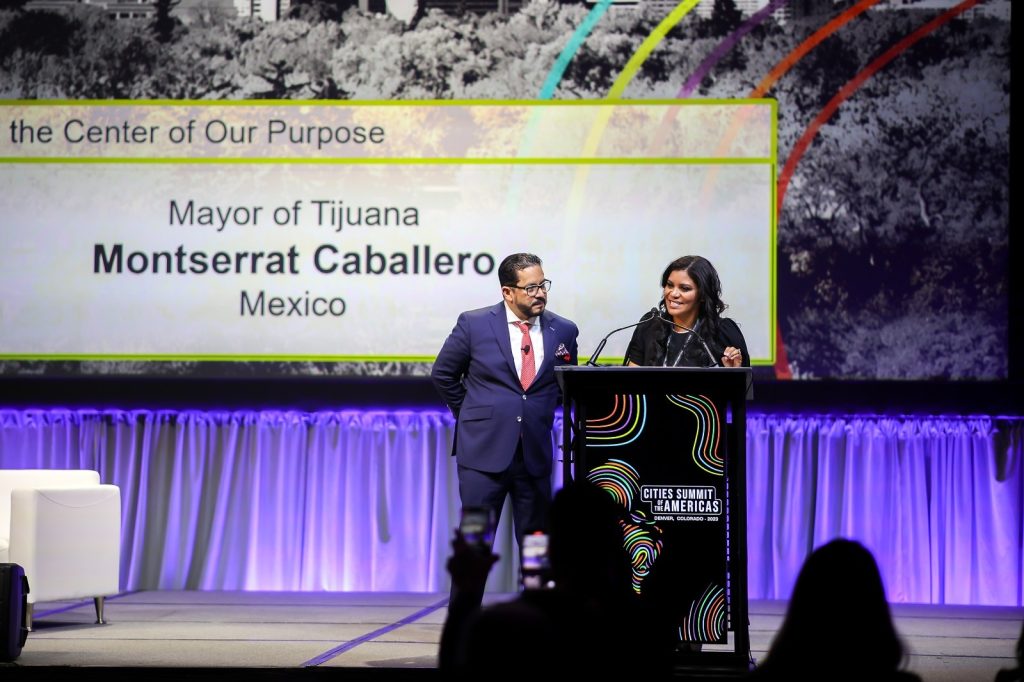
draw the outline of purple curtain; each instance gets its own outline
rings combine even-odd
[[[812,549],[836,537],[856,538],[876,554],[891,601],[941,604],[1022,605],[1022,512],[1021,437],[1023,420],[980,417],[895,417],[828,415],[754,415],[748,419],[748,549],[751,598],[787,599],[803,560]]]
[[[458,513],[457,483],[450,449],[453,426],[449,413],[439,410],[302,412],[282,411],[9,410],[0,410],[0,468],[92,468],[123,491],[122,588],[127,589],[398,591],[448,591],[444,566]],[[1024,605],[1022,422],[1021,418],[752,414],[747,423],[748,541],[750,598],[786,600],[806,554],[835,536],[861,540],[877,557],[892,601],[944,604]],[[503,559],[491,577],[489,590],[513,591],[518,557],[506,508],[495,545]],[[561,468],[556,466],[552,484],[561,486]],[[552,441],[560,443],[558,423]]]

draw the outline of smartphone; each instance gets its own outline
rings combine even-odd
[[[524,536],[521,549],[521,576],[523,589],[549,589],[554,586],[551,576],[550,565],[548,554],[549,539],[547,534],[538,531]]]
[[[469,547],[487,553],[491,552],[494,537],[495,525],[494,511],[488,507],[463,507],[459,527],[459,532]]]

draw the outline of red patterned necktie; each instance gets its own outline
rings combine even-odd
[[[531,346],[530,325],[523,322],[515,322],[516,326],[521,330],[522,334],[521,346],[522,358],[522,364],[520,376],[521,384],[524,390],[529,387],[535,377],[536,371],[534,356],[535,354]]]

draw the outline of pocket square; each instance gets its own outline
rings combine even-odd
[[[566,362],[571,362],[571,355],[566,347],[564,343],[560,343],[555,351],[555,355],[559,357]]]

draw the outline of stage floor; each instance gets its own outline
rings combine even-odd
[[[149,591],[119,595],[106,601],[107,625],[95,625],[92,601],[36,604],[35,628],[15,665],[27,674],[62,669],[80,680],[82,673],[103,671],[106,679],[114,668],[147,668],[156,677],[179,671],[182,678],[230,677],[232,672],[268,673],[268,669],[301,677],[313,670],[376,674],[384,671],[429,677],[436,666],[436,653],[447,604],[447,594],[399,593],[321,593]],[[892,606],[898,629],[910,652],[909,667],[927,682],[991,682],[999,668],[1012,667],[1014,650],[1024,616],[1024,608],[898,605]],[[785,602],[755,601],[750,604],[750,635],[754,659],[762,658],[784,614]],[[488,601],[504,599],[510,595],[488,595]],[[0,673],[14,672],[9,666]]]

